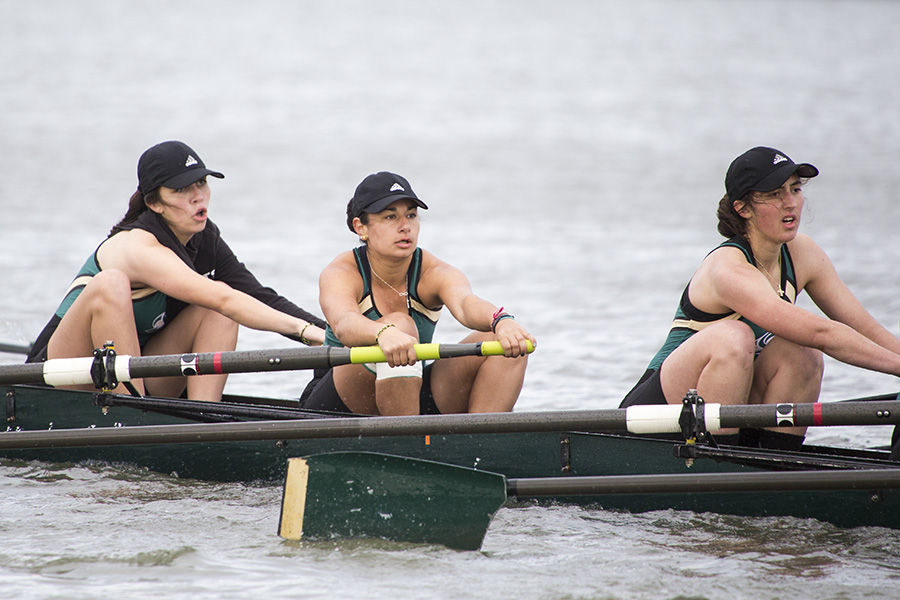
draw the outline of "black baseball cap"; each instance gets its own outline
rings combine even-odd
[[[181,141],[166,141],[151,147],[143,153],[139,160],[137,170],[140,192],[145,195],[162,186],[177,189],[188,186],[209,175],[219,178],[224,178],[223,174],[206,168],[204,163],[197,153]]]
[[[772,148],[759,146],[751,149],[736,158],[730,165],[726,175],[725,182],[726,192],[731,200],[739,200],[751,191],[767,192],[777,189],[795,173],[804,178],[809,178],[817,176],[819,172],[817,168],[807,163],[795,164],[785,153]]]
[[[351,208],[352,216],[357,217],[363,213],[376,213],[383,210],[392,203],[401,199],[409,199],[415,202],[420,208],[428,209],[427,205],[418,198],[408,182],[404,177],[390,172],[382,171],[368,176],[358,185],[351,201]]]

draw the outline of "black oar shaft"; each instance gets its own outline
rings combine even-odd
[[[98,380],[123,382],[139,378],[279,371],[324,368],[355,363],[382,362],[386,359],[378,346],[349,348],[341,347],[290,348],[282,349],[195,353],[179,355],[133,356],[110,356],[52,359],[45,362],[0,366],[0,384],[47,384],[55,386],[79,385],[95,383],[99,388]],[[429,343],[415,345],[419,359],[426,360],[464,356],[504,354],[499,342],[448,344]]]
[[[201,375],[231,373],[277,371],[325,368],[350,363],[350,349],[341,347],[316,347],[273,350],[257,350],[201,353],[178,356],[170,355],[132,357],[129,362],[130,375],[134,378],[163,377],[177,375]]]
[[[4,342],[0,341],[0,352],[3,352],[17,354],[28,354],[31,350],[32,346],[30,343],[26,344],[22,344],[10,342]]]
[[[119,381],[129,381],[135,378],[197,375],[324,368],[351,363],[351,348],[325,347],[305,348],[200,353],[179,355],[138,356],[115,356],[115,372]],[[5,365],[0,368],[0,383],[68,385],[91,383],[91,369],[94,359],[88,358],[53,359],[44,363],[31,363],[16,365]]]
[[[803,403],[775,405],[742,405],[722,406],[720,410],[720,424],[722,428],[737,427],[775,427],[835,425],[863,425],[896,424],[900,423],[900,402],[892,400],[863,402]]]
[[[609,429],[624,419],[624,411],[570,411],[531,413],[505,413],[438,415],[397,417],[363,417],[329,418],[302,421],[292,420],[162,425],[131,427],[5,432],[0,434],[0,448],[25,448],[122,445],[260,440],[310,439],[448,434],[461,433],[491,433],[583,430],[586,423],[598,423],[597,419],[586,421],[586,416],[601,413],[601,429]],[[603,413],[609,413],[610,419],[604,418]]]
[[[0,433],[0,448],[30,448],[71,446],[209,442],[251,440],[305,439],[424,435],[573,431],[590,432],[631,430],[628,416],[630,408],[586,411],[550,411],[510,413],[465,414],[388,417],[353,417],[298,421],[292,420],[142,426],[132,427],[10,432]],[[837,403],[828,405],[827,420],[818,425],[900,424],[900,401],[859,403]],[[774,427],[779,425],[774,408],[765,406],[736,407],[722,406],[721,410],[722,420],[727,426]],[[812,415],[807,421],[802,409],[794,423],[798,425],[814,425]],[[734,409],[745,421],[726,420]]]
[[[702,408],[705,429],[712,432],[726,428],[756,428],[875,425],[889,424],[900,425],[900,401],[894,400],[881,401],[783,404],[775,405],[724,405],[705,403]],[[628,407],[627,431],[634,433],[653,433],[680,432],[679,417],[684,407],[673,405],[646,405]],[[702,413],[699,406],[693,408],[698,416]]]
[[[608,494],[743,492],[760,491],[796,491],[854,489],[872,490],[900,488],[900,468],[857,470],[754,472],[726,473],[624,475],[511,479],[507,481],[508,495],[520,497],[597,495]]]

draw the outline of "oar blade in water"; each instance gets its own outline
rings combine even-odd
[[[492,517],[506,499],[506,481],[503,475],[435,462],[375,453],[337,452],[290,459],[285,484],[279,531],[279,536],[289,539],[378,538],[417,543],[436,543],[457,549],[472,550],[480,547]]]

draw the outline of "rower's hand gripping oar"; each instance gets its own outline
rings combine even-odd
[[[44,362],[0,366],[0,384],[44,384],[59,386],[93,384],[100,389],[113,389],[117,381],[123,383],[136,378],[295,370],[333,367],[337,365],[387,362],[383,352],[378,346],[365,347],[321,347],[198,353],[175,355],[138,356],[116,355],[111,347],[97,350],[93,357],[53,359]],[[466,356],[488,356],[505,354],[501,345],[497,340],[478,343],[449,344],[439,343],[415,344],[415,350],[419,360],[430,360]],[[531,352],[535,349],[529,342],[527,351]]]

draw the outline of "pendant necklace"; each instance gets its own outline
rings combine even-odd
[[[785,297],[785,293],[783,289],[778,280],[775,279],[768,270],[763,269],[763,267],[757,262],[756,266],[758,270],[764,274],[771,283],[775,285],[779,297],[783,298]],[[781,258],[779,254],[778,262],[779,270],[779,274],[781,271],[780,265],[781,261]]]
[[[404,291],[402,292],[396,289],[376,272],[375,272],[370,263],[370,269],[373,275],[401,297],[408,297],[408,291]]]

